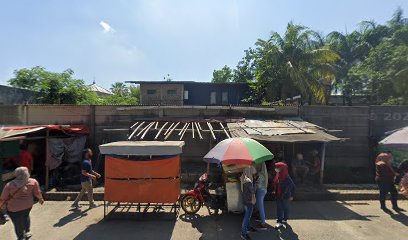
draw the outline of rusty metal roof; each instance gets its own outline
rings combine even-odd
[[[233,137],[248,137],[259,141],[278,142],[328,142],[342,140],[327,133],[327,130],[319,126],[305,121],[283,120],[245,120],[245,122],[241,122],[227,123],[229,131]]]

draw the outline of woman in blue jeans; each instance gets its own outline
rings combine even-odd
[[[241,185],[242,193],[244,208],[245,212],[243,222],[242,221],[241,237],[242,239],[247,240],[251,239],[248,233],[250,229],[250,222],[253,210],[253,208],[255,204],[255,189],[253,178],[256,173],[256,169],[252,166],[247,166],[249,167],[245,168],[241,177]]]
[[[291,178],[288,173],[288,166],[282,162],[277,162],[275,166],[276,175],[274,179],[274,186],[275,196],[277,208],[277,223],[276,228],[282,228],[283,224],[287,224],[287,222],[289,215],[289,201],[293,201],[294,191],[295,186]]]
[[[259,230],[266,230],[267,228],[265,216],[264,201],[265,195],[267,194],[268,180],[268,174],[266,166],[264,162],[257,166],[258,172],[258,177],[256,187],[256,203],[259,214],[259,223],[256,228]]]

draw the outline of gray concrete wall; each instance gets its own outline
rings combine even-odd
[[[35,92],[29,90],[17,88],[1,85],[0,86],[0,104],[20,104],[31,103],[35,103]]]
[[[333,143],[328,144],[327,151],[325,178],[326,182],[362,182],[373,181],[374,175],[374,165],[373,161],[377,153],[377,144],[384,136],[385,132],[403,127],[408,125],[408,106],[376,106],[344,107],[308,106],[302,108],[301,115],[303,119],[329,129],[338,130],[342,131],[331,133],[336,136],[349,139],[343,142]]]
[[[89,145],[94,148],[103,143],[126,139],[128,131],[104,131],[104,129],[121,128],[127,128],[137,121],[150,120],[158,120],[165,118],[189,117],[193,118],[230,117],[241,117],[257,119],[277,119],[287,117],[294,117],[300,115],[303,119],[332,130],[342,130],[339,132],[331,132],[336,136],[349,139],[343,142],[331,143],[327,145],[327,152],[325,178],[325,182],[370,182],[373,178],[373,160],[375,156],[376,144],[383,136],[385,132],[408,125],[408,106],[379,106],[345,107],[311,106],[303,107],[299,113],[297,107],[282,107],[274,109],[266,108],[233,107],[169,106],[86,106],[64,105],[0,105],[0,125],[49,124],[85,124],[92,130],[89,139]],[[205,166],[200,159],[210,148],[212,143],[206,135],[202,141],[192,140],[190,136],[186,136],[188,140],[185,147],[185,152],[183,156],[183,171],[187,173],[204,170]]]

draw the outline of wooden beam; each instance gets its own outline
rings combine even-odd
[[[45,140],[46,144],[45,149],[46,147],[46,167],[45,184],[45,190],[47,191],[49,187],[49,168],[48,164],[49,164],[48,158],[49,154],[48,155],[49,147],[49,142],[48,144],[49,136],[49,130],[47,127],[46,132],[46,136]]]
[[[161,127],[159,131],[156,135],[154,139],[156,140],[157,139],[164,128],[168,123],[169,122],[165,122],[162,127]]]
[[[171,123],[170,127],[165,131],[164,135],[165,137],[171,128],[172,130],[172,128],[175,123],[173,123],[175,122]]]
[[[140,136],[147,128],[153,124],[153,122],[150,123],[143,128],[140,132],[136,134],[136,136]]]
[[[193,121],[191,125],[192,127],[192,137],[194,140],[195,136],[194,125],[194,123]]]
[[[201,134],[200,129],[197,122],[195,122],[198,134],[201,140],[202,138],[203,140],[203,138]]]
[[[201,122],[197,122],[197,124],[200,130],[203,130],[200,123]]]
[[[210,123],[208,121],[207,124],[211,133],[212,136],[214,140],[216,140],[215,133],[214,135],[213,129]]]
[[[134,135],[137,131],[145,122],[143,121],[132,133],[128,138],[128,140],[131,140]]]
[[[164,140],[168,140],[166,139],[169,138],[172,133],[180,123],[179,121],[176,125],[175,123],[175,125],[171,131],[166,135],[168,136],[165,136]]]
[[[220,121],[219,123],[221,127],[223,131],[224,130],[225,133],[228,138],[232,138],[231,137],[224,127],[222,123]]]
[[[180,137],[182,133],[186,127],[188,123],[185,123],[183,127],[178,134]]]
[[[149,126],[146,130],[141,137],[142,140],[144,138],[146,134],[149,130],[155,123],[153,121],[150,125],[149,123]]]
[[[132,129],[140,122],[137,122],[131,126],[130,129]]]
[[[188,123],[186,128],[184,130],[180,138],[181,141],[182,139],[190,124],[191,123]]]

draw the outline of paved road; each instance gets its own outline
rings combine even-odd
[[[226,214],[219,216],[209,216],[206,208],[200,211],[200,216],[187,217],[181,212],[178,219],[173,218],[174,215],[149,213],[144,215],[140,214],[131,218],[126,218],[103,220],[103,206],[88,211],[84,208],[82,212],[69,211],[70,202],[46,202],[43,206],[35,205],[32,211],[32,226],[33,240],[96,239],[100,240],[109,239],[198,239],[239,239],[239,230],[241,222],[241,215]],[[277,231],[271,228],[265,231],[250,234],[253,239],[326,239],[330,240],[341,239],[351,240],[360,239],[383,239],[404,240],[408,239],[408,214],[385,213],[378,209],[378,202],[294,202],[292,206],[292,219],[288,228],[281,231]],[[12,226],[9,221],[6,225],[0,226],[0,240],[15,239]],[[266,205],[268,224],[274,225],[275,204],[269,201]],[[408,201],[401,201],[400,206],[408,210]]]

